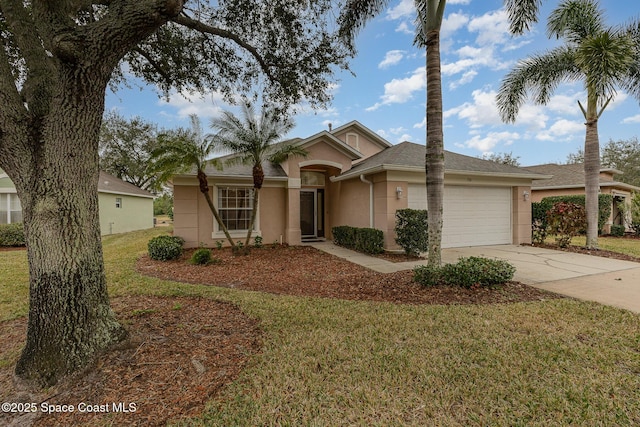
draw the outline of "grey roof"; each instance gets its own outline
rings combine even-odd
[[[388,169],[417,169],[424,170],[426,150],[424,145],[408,142],[402,143],[392,146],[376,154],[357,164],[341,176],[345,178],[364,173],[372,173],[379,170]],[[532,172],[522,168],[508,165],[451,152],[445,150],[445,173],[470,173],[499,176],[514,176],[530,178],[546,178],[543,174]]]
[[[119,194],[153,198],[154,196],[150,193],[130,183],[124,181],[114,176],[100,170],[98,185],[98,192]]]
[[[585,183],[584,163],[578,163],[576,164],[544,164],[525,167],[530,171],[554,176],[548,180],[534,180],[532,184],[532,189],[571,188],[584,187]],[[617,181],[612,177],[600,174],[600,186],[614,186],[634,190],[640,190],[640,188],[621,182]],[[620,171],[610,169],[604,169],[601,171],[606,171],[615,173]]]
[[[252,176],[252,166],[240,164],[234,165],[224,165],[222,170],[218,169],[212,165],[208,165],[205,169],[205,173],[209,176],[218,176],[241,177]],[[287,174],[281,166],[267,161],[262,163],[263,170],[266,178],[286,178]],[[195,169],[192,173],[195,174]]]

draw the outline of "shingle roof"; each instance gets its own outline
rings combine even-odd
[[[205,169],[205,173],[209,176],[222,176],[243,177],[252,176],[252,166],[240,164],[234,165],[224,165],[223,169],[220,170],[211,165],[207,166]],[[270,162],[266,161],[262,163],[262,165],[265,176],[271,178],[287,177],[286,173],[280,165],[275,165]],[[195,174],[194,170],[193,174]]]
[[[100,170],[98,185],[98,192],[121,194],[138,196],[151,198],[155,197],[152,194],[130,183],[124,181],[114,176]]]
[[[581,162],[577,164],[546,164],[530,166],[526,167],[528,170],[549,175],[553,175],[553,178],[546,180],[534,180],[532,184],[532,189],[560,188],[565,187],[569,188],[582,187],[585,185],[585,179],[584,166]],[[625,183],[617,181],[612,177],[600,174],[600,185],[609,186],[616,186],[633,189],[637,188]]]
[[[408,142],[402,143],[392,146],[376,154],[357,164],[343,175],[349,176],[379,169],[385,167],[391,168],[395,167],[424,169],[426,150],[424,145]],[[465,172],[495,175],[518,175],[532,177],[541,175],[521,168],[451,152],[445,150],[445,172]]]

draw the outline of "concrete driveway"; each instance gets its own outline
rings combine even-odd
[[[627,309],[640,314],[640,263],[533,247],[507,245],[447,249],[443,249],[443,262],[455,262],[459,257],[480,256],[506,260],[516,267],[515,280],[542,289],[584,300],[594,301],[604,304]]]
[[[450,263],[456,262],[460,257],[479,256],[506,260],[516,267],[515,280],[542,289],[583,300],[594,301],[640,313],[640,263],[526,246],[506,245],[442,249],[443,262]],[[312,243],[316,248],[364,266],[373,270],[385,273],[410,269],[425,263],[425,261],[394,263],[339,247],[330,242]]]

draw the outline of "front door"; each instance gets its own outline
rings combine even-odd
[[[316,190],[300,190],[300,225],[302,238],[313,238],[317,237],[316,202],[317,202],[316,195]]]
[[[301,234],[303,239],[311,239],[324,237],[324,189],[302,189],[300,192],[300,220]]]

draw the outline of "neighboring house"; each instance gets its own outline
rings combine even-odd
[[[149,228],[153,228],[153,202],[154,196],[150,193],[105,172],[100,172],[98,187],[100,226],[102,235],[120,233]],[[4,172],[0,171],[0,224],[22,222],[22,208],[13,183]]]
[[[358,122],[354,121],[335,129],[321,132],[307,138],[286,141],[306,149],[309,153],[308,158],[291,158],[280,166],[264,164],[265,180],[261,195],[257,222],[254,235],[261,235],[264,243],[281,242],[295,245],[307,240],[331,238],[331,227],[342,225],[376,228],[383,231],[387,250],[397,248],[394,231],[396,210],[403,208],[426,209],[425,146],[406,142],[394,146]],[[445,181],[443,247],[455,247],[494,244],[512,244],[529,243],[531,236],[531,208],[530,193],[532,180],[550,178],[521,168],[447,152],[445,156]],[[174,234],[185,238],[187,246],[212,245],[225,239],[200,192],[195,174],[183,174],[173,177],[174,201]],[[233,236],[239,240],[245,236],[252,204],[251,167],[234,166],[218,170],[212,167],[207,169],[212,199]]]
[[[525,167],[530,171],[553,176],[550,180],[533,180],[532,189],[532,201],[537,202],[548,196],[573,195],[585,195],[585,181],[584,166],[581,162],[577,164],[545,164]],[[623,174],[619,170],[607,168],[600,171],[600,193],[605,194],[611,194],[613,198],[611,213],[609,220],[604,224],[603,233],[609,233],[612,225],[627,225],[622,213],[618,207],[620,203],[630,205],[632,192],[640,191],[638,187],[615,180],[617,175]]]

